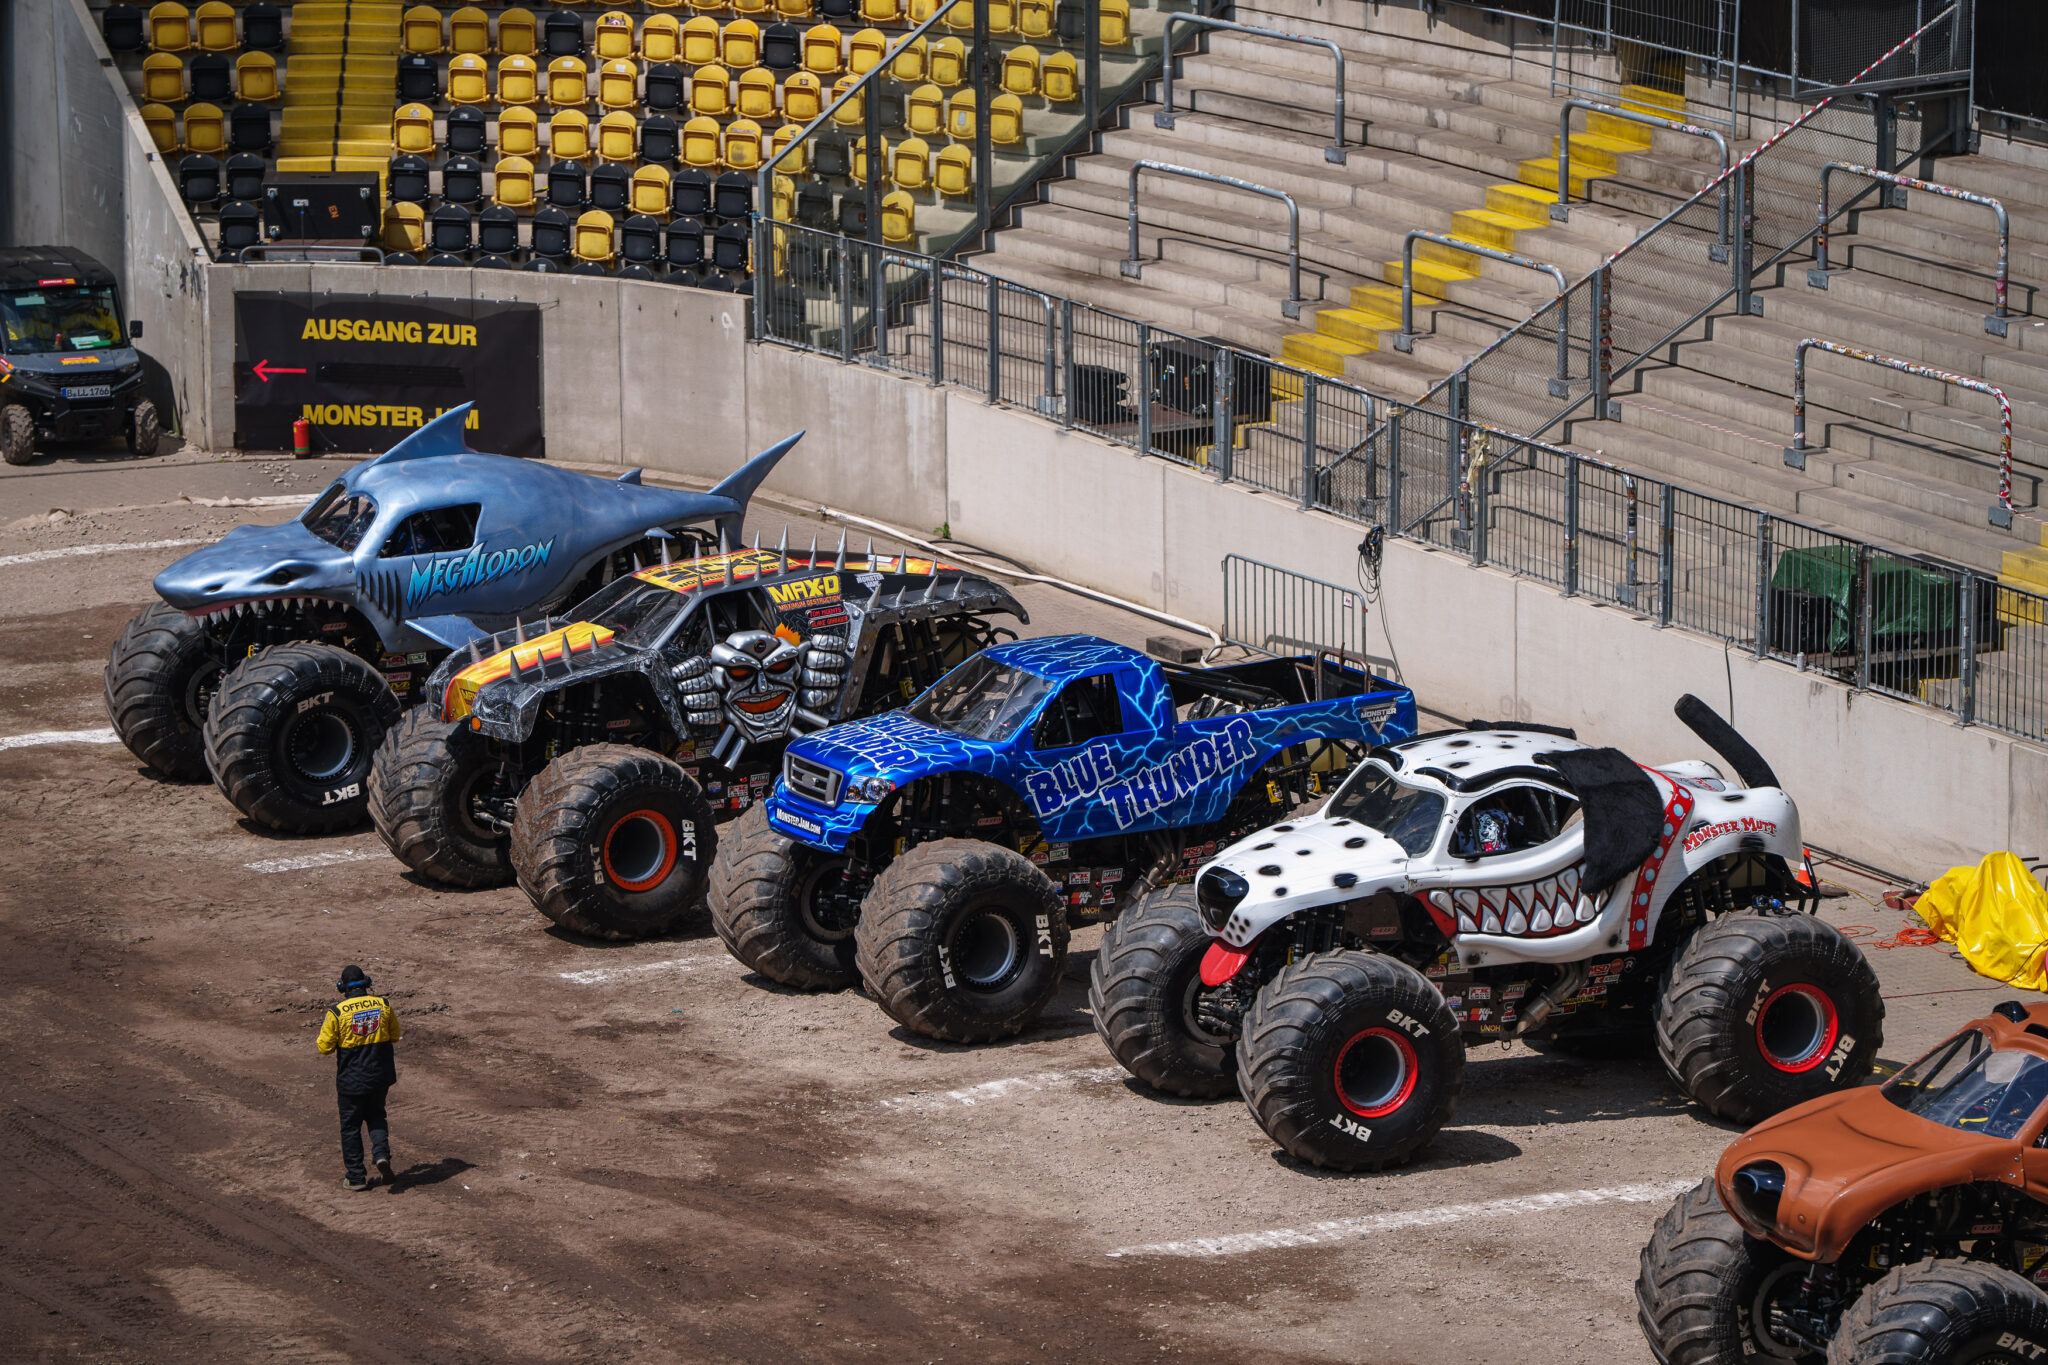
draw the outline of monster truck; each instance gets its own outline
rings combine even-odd
[[[557,604],[581,600],[668,538],[696,545],[704,538],[689,526],[710,521],[735,543],[751,492],[802,434],[778,442],[707,494],[643,487],[637,469],[613,480],[466,448],[466,404],[427,423],[375,459],[353,466],[294,521],[274,526],[244,526],[166,568],[154,581],[161,599],[130,622],[111,650],[104,674],[104,699],[115,730],[139,760],[170,778],[214,781],[243,815],[273,829],[313,834],[360,824],[371,757],[421,677],[453,648]]]
[[[1187,874],[1213,848],[1315,794],[1323,777],[1369,746],[1414,733],[1414,696],[1342,658],[1275,659],[1210,670],[1172,667],[1100,638],[1068,635],[998,645],[953,670],[907,708],[805,737],[789,746],[774,794],[720,849],[710,897],[715,927],[736,958],[775,981],[816,990],[864,982],[885,1011],[909,1029],[951,1042],[985,1041],[1020,1031],[1043,1010],[1060,979],[1072,926],[1113,918],[1121,905]]]
[[[765,796],[788,736],[900,703],[999,637],[991,615],[1029,618],[1009,592],[985,578],[932,560],[868,554],[848,560],[843,541],[835,553],[753,549],[662,565],[616,581],[567,616],[479,641],[440,664],[426,685],[437,706],[418,707],[390,733],[373,769],[371,809],[386,845],[413,869],[443,882],[479,886],[517,879],[543,913],[565,929],[597,937],[639,937],[667,930],[698,903],[718,841],[713,826]]]
[[[1090,993],[1097,1028],[1117,1059],[1138,1078],[1170,1094],[1218,1096],[1240,1088],[1256,1120],[1292,1156],[1319,1166],[1376,1170],[1420,1151],[1448,1118],[1461,1084],[1466,1043],[1514,1038],[1579,1047],[1650,1032],[1676,1082],[1714,1115],[1745,1123],[1865,1077],[1881,1041],[1882,1006],[1874,974],[1852,942],[1814,915],[1796,808],[1760,755],[1706,706],[1688,695],[1676,711],[1741,777],[1741,783],[1697,759],[1652,769],[1551,727],[1502,723],[1434,734],[1374,750],[1318,813],[1272,827],[1224,850],[1191,886],[1154,894],[1118,922],[1096,957]]]
[[[2048,1005],[2005,1001],[1881,1084],[1817,1098],[1757,1125],[1727,1148],[1713,1176],[1679,1197],[1660,1220],[1641,1257],[1637,1291],[1640,1323],[1659,1361],[1679,1365],[1764,1359],[1829,1361],[1842,1365],[2039,1362],[2048,1355],[2048,1118]]]

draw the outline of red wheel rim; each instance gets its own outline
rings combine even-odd
[[[615,885],[628,892],[642,892],[658,886],[675,867],[679,844],[673,824],[664,813],[644,808],[628,814],[615,821],[606,836],[603,848],[603,863],[606,876]]]
[[[1380,1119],[1400,1109],[1414,1093],[1418,1075],[1417,1055],[1410,1040],[1399,1031],[1383,1026],[1372,1026],[1354,1035],[1341,1049],[1334,1064],[1333,1075],[1337,1096],[1347,1111],[1366,1119]]]
[[[1759,1052],[1771,1067],[1786,1074],[1801,1074],[1819,1066],[1830,1056],[1839,1035],[1839,1016],[1829,994],[1809,983],[1794,983],[1777,988],[1765,998],[1756,1016],[1756,1039]]]

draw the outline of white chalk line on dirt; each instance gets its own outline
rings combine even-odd
[[[110,728],[68,731],[41,731],[12,736],[0,737],[0,750],[66,743],[97,744],[111,744],[119,742],[115,731]]]
[[[711,959],[713,954],[705,953],[694,956],[649,963],[557,973],[560,978],[576,984],[599,984],[607,981],[660,972],[687,973]]]
[[[1111,1258],[1146,1256],[1209,1258],[1354,1240],[1391,1231],[1436,1227],[1469,1220],[1523,1216],[1614,1203],[1656,1203],[1697,1183],[1689,1179],[1681,1181],[1650,1182],[1506,1198],[1492,1201],[1374,1214],[1314,1223],[1302,1227],[1265,1230],[1119,1248],[1104,1253]]]
[[[36,551],[0,557],[0,568],[58,559],[120,552],[180,548],[210,543],[206,539],[182,538],[156,541],[77,546]]]
[[[359,862],[389,856],[380,848],[339,850],[303,855],[262,860],[245,864],[245,869],[263,874],[283,873]]]
[[[1127,1074],[1120,1066],[1051,1071],[995,1080],[956,1090],[936,1093],[918,1092],[876,1102],[884,1110],[924,1112],[959,1107],[970,1107],[1016,1095],[1039,1092],[1055,1086],[1082,1084],[1100,1084],[1121,1079]]]

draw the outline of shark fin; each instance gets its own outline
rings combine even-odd
[[[465,425],[474,404],[464,403],[449,410],[409,434],[370,463],[376,465],[437,456],[471,453],[465,435]]]

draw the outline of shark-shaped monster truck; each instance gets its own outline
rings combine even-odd
[[[670,539],[701,548],[706,522],[734,544],[752,492],[803,433],[775,444],[707,493],[645,487],[638,469],[611,480],[528,460],[471,451],[464,438],[466,403],[429,422],[380,456],[351,467],[292,522],[240,528],[169,566],[154,581],[162,600],[131,621],[112,648],[104,675],[105,704],[116,731],[138,759],[170,778],[213,781],[243,814],[268,828],[301,833],[331,832],[360,824],[366,816],[365,785],[375,750],[428,671],[454,648],[585,596],[634,566],[634,549],[653,560]]]

